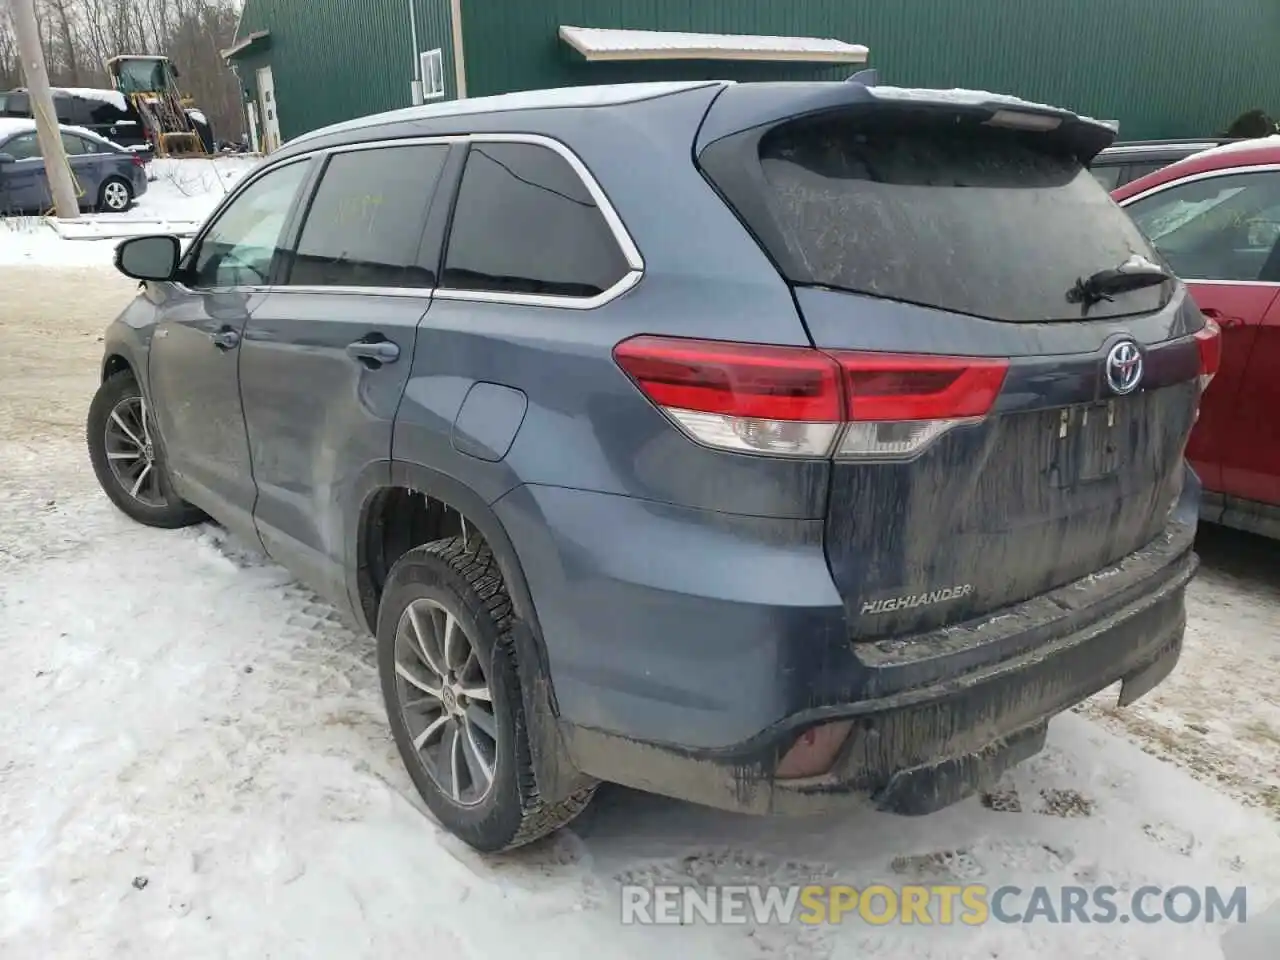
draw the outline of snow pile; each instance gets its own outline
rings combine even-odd
[[[54,92],[97,101],[111,105],[123,112],[128,109],[125,96],[115,89],[66,87],[54,88]]]
[[[867,87],[868,92],[877,99],[904,102],[921,102],[954,104],[958,106],[1003,106],[1016,109],[1073,113],[1079,120],[1116,129],[1116,121],[1103,121],[1056,106],[1034,102],[1012,95],[960,88],[950,89],[907,88],[884,85]]]
[[[425,813],[395,755],[380,702],[371,641],[277,567],[210,527],[172,533],[147,530],[119,517],[93,489],[79,444],[22,452],[12,442],[0,449],[9,471],[0,485],[0,699],[0,953],[17,957],[107,956],[347,958],[400,955],[424,943],[458,957],[519,957],[523,960],[690,958],[1025,958],[1073,960],[1082,956],[1217,960],[1223,933],[1256,938],[1254,927],[1190,924],[871,926],[856,920],[837,926],[621,926],[621,884],[977,883],[1022,886],[1247,886],[1251,916],[1258,917],[1280,890],[1280,842],[1272,823],[1075,715],[1054,722],[1046,752],[1012,771],[997,792],[920,820],[864,812],[796,821],[738,817],[618,789],[606,789],[575,828],[514,855],[482,859],[442,832]]]
[[[41,217],[0,217],[0,264],[85,265],[110,266],[119,237],[151,232],[172,232],[190,236],[240,178],[260,162],[260,158],[249,156],[212,157],[153,160],[149,167],[149,188],[125,214],[86,214],[72,223],[56,227]]]

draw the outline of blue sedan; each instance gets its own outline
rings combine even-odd
[[[81,208],[116,213],[125,212],[147,188],[145,163],[142,157],[87,130],[71,126],[61,126],[61,136],[79,194]],[[52,209],[53,203],[33,120],[20,118],[0,118],[0,214],[40,213]]]

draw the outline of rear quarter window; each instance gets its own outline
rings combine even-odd
[[[1114,203],[1092,173],[1073,157],[1048,152],[1037,146],[1035,134],[989,127],[949,125],[902,116],[841,115],[791,121],[767,133],[758,143],[763,205],[751,201],[738,209],[750,226],[763,215],[773,222],[755,232],[771,250],[792,282],[841,289],[1004,321],[1029,322],[1081,319],[1082,309],[1065,298],[1078,279],[1119,265],[1135,254],[1155,256],[1144,236]],[[1089,319],[1157,310],[1169,293],[1163,286],[1131,292],[1090,308]]]
[[[542,145],[516,142],[481,142],[471,146],[458,193],[443,274],[443,286],[465,291],[588,298],[607,292],[628,274],[630,267],[594,197],[570,163],[556,151]]]

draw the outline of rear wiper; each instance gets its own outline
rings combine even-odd
[[[1117,267],[1099,271],[1086,278],[1079,278],[1071,289],[1066,292],[1067,302],[1082,304],[1086,312],[1092,306],[1103,301],[1113,301],[1115,295],[1159,285],[1175,278],[1168,271],[1142,256],[1134,255]]]

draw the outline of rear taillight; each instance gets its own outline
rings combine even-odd
[[[828,457],[843,423],[840,368],[830,356],[809,348],[782,347],[641,336],[616,345],[614,359],[645,394],[691,437],[707,445],[737,452],[779,456]]]
[[[133,166],[141,168],[145,166],[144,160],[136,152],[131,154],[131,161]]]
[[[691,438],[711,447],[749,454],[884,461],[912,459],[953,426],[979,421],[991,408],[1002,387],[1008,365],[1007,360],[850,352],[644,336],[619,343],[614,352],[615,360],[648,398]]]
[[[1219,326],[1213,319],[1206,317],[1204,327],[1199,331],[1195,335],[1200,357],[1200,383],[1202,391],[1207,388],[1219,369],[1221,360],[1221,332]]]
[[[978,421],[990,411],[1003,385],[1008,367],[1008,360],[942,356],[838,352],[834,354],[843,369],[849,425],[835,454],[839,459],[904,460],[913,458],[940,436],[959,425]]]

